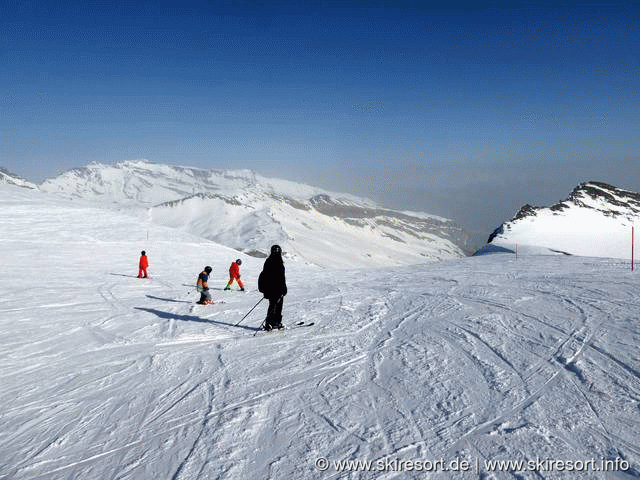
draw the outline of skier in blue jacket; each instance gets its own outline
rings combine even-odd
[[[206,266],[203,271],[199,274],[197,282],[197,290],[201,295],[200,300],[195,303],[202,304],[212,304],[212,298],[211,294],[209,290],[208,282],[209,276],[212,271],[212,267]]]

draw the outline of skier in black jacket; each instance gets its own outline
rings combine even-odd
[[[279,329],[283,328],[282,319],[283,298],[287,293],[287,289],[285,275],[285,269],[281,255],[282,253],[281,247],[274,244],[271,248],[271,254],[266,260],[262,271],[258,279],[258,289],[269,301],[267,316],[264,323],[265,330]]]

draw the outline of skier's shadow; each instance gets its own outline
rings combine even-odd
[[[186,303],[191,304],[194,302],[183,300],[179,300],[168,298],[159,297],[147,294],[146,296],[149,298],[170,302],[177,303]]]
[[[135,275],[122,274],[118,273],[110,273],[110,275],[117,276],[132,278],[140,278]]]
[[[260,330],[259,328],[242,325],[237,325],[229,323],[213,320],[203,319],[203,318],[191,315],[182,315],[166,312],[151,308],[139,307],[134,307],[135,309],[145,311],[156,315],[161,318],[166,319],[171,319],[183,321],[190,321],[194,322],[214,324],[233,327],[240,328],[247,330],[254,331]]]

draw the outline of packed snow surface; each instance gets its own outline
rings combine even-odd
[[[284,323],[315,322],[315,326],[294,328],[274,333],[257,332],[266,310],[264,301],[238,326],[234,326],[261,298],[254,286],[263,261],[171,228],[142,225],[140,219],[76,202],[55,201],[41,193],[0,184],[0,292],[0,479],[216,479],[599,478],[640,478],[640,377],[639,280],[626,261],[562,256],[489,255],[409,267],[333,271],[285,260],[289,290],[284,302]],[[217,305],[194,305],[196,276],[207,263],[213,267],[211,283]],[[223,291],[230,262],[239,256],[248,292]],[[151,279],[136,279],[139,252],[148,251]],[[525,461],[510,472],[491,472],[489,461]],[[442,460],[443,467],[469,470],[428,473]],[[561,471],[558,462],[573,462],[573,471]],[[344,459],[374,463],[345,466]]]

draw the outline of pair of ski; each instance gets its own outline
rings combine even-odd
[[[290,326],[285,326],[285,327],[281,329],[277,329],[267,330],[262,327],[254,333],[254,336],[261,332],[268,333],[276,332],[282,330],[290,330],[298,328],[306,327],[310,327],[314,325],[315,323],[316,322],[311,322],[309,323],[302,321],[294,324]]]

